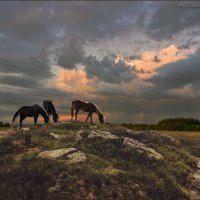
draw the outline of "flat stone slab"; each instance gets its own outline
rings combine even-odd
[[[62,160],[67,161],[65,162],[69,164],[81,162],[86,160],[86,155],[82,152],[74,148],[64,148],[62,149],[58,149],[54,150],[44,151],[40,153],[39,153],[38,157],[43,158],[51,159]]]
[[[153,140],[154,142],[156,141],[163,144],[166,144],[178,147],[181,147],[182,145],[178,140],[170,136],[163,134],[158,131],[153,130],[141,131],[133,131],[129,129],[127,129],[122,132],[122,136],[124,134],[125,137],[129,137],[145,143],[145,142],[149,142]]]
[[[123,144],[130,147],[131,148],[133,148],[140,152],[144,153],[150,158],[152,158],[158,160],[162,160],[164,159],[163,156],[152,148],[146,146],[145,144],[141,143],[134,139],[128,137],[124,137],[124,141]]]
[[[94,131],[93,129],[90,134],[89,134],[87,138],[90,139],[118,139],[119,137],[110,133],[110,132],[103,131],[97,130]]]

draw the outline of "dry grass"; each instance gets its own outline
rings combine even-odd
[[[196,132],[184,131],[159,131],[162,133],[173,137],[176,138],[180,139],[187,138],[189,139],[190,138],[200,139],[200,132]]]

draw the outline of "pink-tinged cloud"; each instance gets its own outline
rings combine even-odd
[[[166,64],[175,62],[187,58],[187,56],[194,53],[195,51],[196,50],[192,49],[179,50],[176,45],[173,44],[157,52],[152,50],[153,51],[149,51],[143,52],[142,56],[141,54],[141,59],[129,60],[131,59],[125,59],[125,62],[130,65],[133,66],[135,66],[138,71],[137,76],[140,78],[148,78],[153,75],[155,74],[155,70],[160,67]],[[147,73],[142,73],[144,72],[149,72]]]
[[[65,91],[73,94],[77,94],[80,96],[85,96],[93,91],[93,88],[91,87],[93,80],[89,80],[87,77],[86,72],[83,70],[82,69],[78,70],[72,69],[74,70],[61,69],[58,73],[58,74],[54,82],[54,85],[57,89]]]

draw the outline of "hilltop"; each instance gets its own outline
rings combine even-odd
[[[181,141],[163,134],[157,131],[133,131],[121,125],[113,124],[88,124],[81,122],[64,122],[39,126],[31,126],[22,130],[11,130],[5,131],[0,134],[0,177],[1,181],[0,186],[0,199],[33,199],[37,200],[42,199],[65,199],[69,200],[82,199],[123,199],[132,200],[136,199],[157,200],[198,199],[199,195],[197,191],[199,185],[194,183],[194,175],[199,176],[197,168],[198,160],[197,156],[192,148],[193,143],[186,141]]]

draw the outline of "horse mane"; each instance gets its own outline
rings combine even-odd
[[[53,100],[49,99],[51,100],[45,100],[43,101],[43,105],[44,107],[44,102],[45,102],[50,105],[50,110],[51,114],[56,115],[57,114],[55,108],[53,104]],[[45,109],[46,111],[46,108]],[[49,112],[49,111],[48,110],[48,112]]]
[[[44,118],[48,118],[47,117],[49,118],[47,112],[45,112],[47,111],[38,105],[36,104],[33,106],[37,106],[40,111],[40,113]]]
[[[103,114],[96,104],[92,103],[96,108],[96,112],[98,116],[100,115],[104,115]]]

